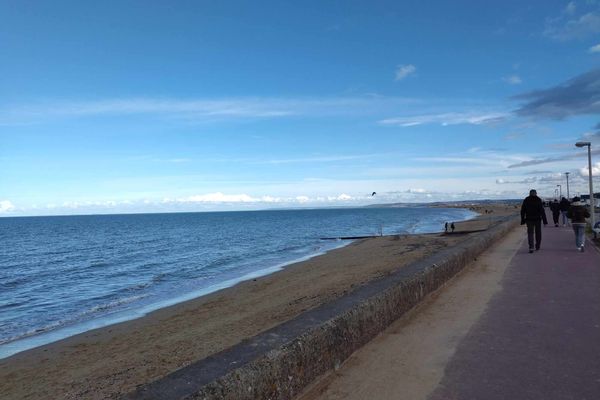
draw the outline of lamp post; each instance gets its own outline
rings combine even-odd
[[[595,222],[594,208],[595,202],[593,189],[592,176],[591,150],[591,142],[576,142],[576,147],[588,147],[588,160],[589,180],[590,202],[590,207],[591,223],[593,229]]]
[[[570,199],[569,186],[569,176],[570,172],[565,172],[566,177],[567,189],[567,199]]]
[[[559,188],[559,197],[563,198],[562,197],[562,186],[559,184],[555,185]]]

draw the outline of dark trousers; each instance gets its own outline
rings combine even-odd
[[[540,248],[542,236],[541,227],[541,220],[537,220],[533,221],[526,221],[527,226],[527,230],[529,249],[534,249],[534,233],[535,235],[535,248],[538,249]]]
[[[553,215],[553,222],[556,224],[560,223],[559,222],[560,212],[553,212],[552,217]]]

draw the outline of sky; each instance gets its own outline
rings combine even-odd
[[[534,187],[541,196],[554,197],[557,189],[566,194],[565,172],[569,172],[570,194],[588,193],[587,149],[573,146],[579,140],[592,142],[593,173],[600,178],[600,0],[556,1],[259,1],[2,1],[0,8],[0,216],[235,210],[299,207],[353,206],[376,203],[522,198]]]

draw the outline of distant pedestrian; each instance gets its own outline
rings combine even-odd
[[[450,228],[451,226],[451,231],[454,232],[455,230],[455,226],[454,222],[452,222]]]
[[[550,202],[550,208],[552,212],[553,220],[555,227],[559,227],[560,208],[560,204],[556,198],[551,204]]]
[[[536,251],[540,249],[542,236],[541,227],[542,220],[545,226],[547,224],[547,220],[542,200],[537,195],[536,190],[531,189],[529,195],[524,200],[521,207],[521,225],[527,224],[527,230],[529,249],[529,253],[533,253],[534,247]],[[534,234],[535,235],[535,248],[534,246]]]
[[[568,209],[569,211],[570,204],[569,200],[564,197],[563,196],[560,202],[560,210],[562,217],[562,223],[565,227],[568,223],[568,219],[567,215]]]
[[[445,225],[445,233],[449,232],[448,231],[448,222],[446,222]]]
[[[584,252],[585,235],[585,231],[586,223],[585,219],[591,217],[587,207],[581,202],[579,197],[574,197],[569,209],[567,213],[568,218],[571,219],[571,223],[573,230],[575,234],[575,239],[577,248],[580,252]]]

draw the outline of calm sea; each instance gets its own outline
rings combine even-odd
[[[347,243],[343,241],[324,241],[319,238],[378,234],[381,228],[384,234],[438,232],[445,221],[459,221],[476,215],[465,209],[417,208],[368,208],[199,213],[0,218],[0,358],[34,347],[95,328],[141,316],[153,310],[206,294],[241,281],[273,272],[292,262],[306,259]]]

